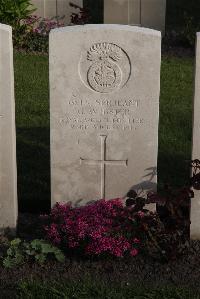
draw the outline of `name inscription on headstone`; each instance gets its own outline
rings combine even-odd
[[[140,101],[128,99],[129,100],[115,100],[101,99],[91,100],[87,99],[85,100],[81,99],[77,99],[77,96],[72,96],[71,100],[66,100],[67,106],[67,111],[59,120],[60,124],[67,127],[68,129],[85,130],[123,130],[121,131],[130,130],[135,130],[144,124],[145,120],[137,115],[133,118],[134,112],[136,115],[139,105]]]

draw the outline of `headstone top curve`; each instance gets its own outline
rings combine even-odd
[[[4,24],[0,24],[0,30],[4,30],[7,31],[12,32],[12,27],[8,25]]]
[[[52,29],[50,33],[52,36],[52,34],[60,32],[60,33],[67,32],[78,32],[88,30],[107,30],[128,31],[132,32],[137,33],[145,34],[160,37],[161,39],[161,32],[157,30],[142,27],[126,25],[114,24],[88,24],[86,25],[81,25],[69,26],[58,28]]]

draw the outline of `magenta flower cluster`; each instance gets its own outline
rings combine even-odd
[[[43,18],[32,15],[25,19],[23,20],[23,24],[24,24],[29,27],[29,31],[31,31],[34,33],[45,36],[49,34],[50,30],[56,28],[65,26],[64,25],[60,18]]]
[[[112,200],[100,200],[95,202],[95,203],[80,207],[73,207],[69,204],[63,204],[57,203],[52,209],[50,216],[48,216],[48,225],[46,225],[45,229],[48,239],[55,245],[60,246],[66,250],[81,250],[84,255],[93,255],[110,254],[117,257],[122,257],[126,255],[136,256],[138,254],[141,243],[141,239],[137,236],[136,221],[132,217],[129,209],[123,205],[123,200],[119,199],[114,199]],[[138,215],[138,219],[142,217],[142,215]]]

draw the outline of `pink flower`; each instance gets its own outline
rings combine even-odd
[[[144,218],[145,217],[145,213],[141,211],[140,210],[137,214],[140,218]]]
[[[46,232],[47,230],[47,235],[50,240],[51,240],[53,244],[57,245],[60,244],[61,240],[58,230],[57,224],[53,223],[52,223],[49,228],[47,227],[45,227]]]
[[[141,243],[139,242],[141,241],[137,238],[134,238],[133,242],[137,244]]]
[[[131,256],[135,256],[138,255],[138,250],[134,248],[134,249],[131,250],[130,253]]]
[[[79,207],[74,207],[69,203],[65,204],[57,203],[52,209],[50,215],[46,217],[49,224],[45,228],[47,238],[53,243],[57,245],[61,245],[66,249],[72,249],[81,251],[84,255],[92,255],[109,254],[118,257],[122,257],[127,254],[135,256],[139,253],[138,249],[132,247],[138,247],[141,241],[136,237],[137,231],[140,227],[139,221],[135,221],[140,217],[143,218],[146,214],[141,211],[135,215],[123,205],[123,200],[119,198],[109,200],[101,199],[94,203]],[[132,220],[130,223],[130,216]]]

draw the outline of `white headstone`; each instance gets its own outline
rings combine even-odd
[[[17,183],[16,160],[16,144],[15,121],[15,113],[14,90],[13,56],[12,35],[12,30],[10,26],[0,24],[0,229],[8,228],[14,229],[16,228],[17,214]]]
[[[65,17],[61,20],[66,24],[69,24],[71,20],[71,14],[79,12],[79,11],[70,6],[70,2],[81,7],[83,6],[83,0],[72,0],[74,1],[68,0],[31,0],[31,4],[32,3],[36,9],[36,10],[33,14],[43,18],[55,18],[56,16],[61,17]]]
[[[194,106],[193,125],[193,142],[192,159],[199,159],[200,161],[200,33],[197,33],[196,52],[196,60],[195,81]],[[200,239],[200,192],[198,191],[194,191],[195,195],[193,199],[191,199],[191,227],[190,234],[192,239]]]
[[[104,0],[104,24],[120,24],[139,25],[150,28],[162,31],[163,35],[165,31],[165,26],[166,4],[166,0]]]
[[[103,198],[113,198],[125,196],[131,188],[156,189],[159,103],[161,51],[161,34],[157,31],[124,25],[85,25],[53,30],[50,35],[50,107],[51,129],[51,172],[52,206],[55,202],[66,201],[71,201],[75,204]]]

